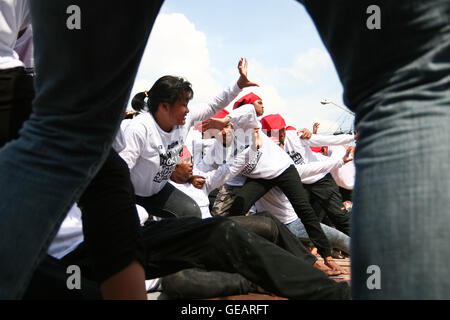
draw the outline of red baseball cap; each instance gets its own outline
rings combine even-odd
[[[279,130],[285,128],[286,126],[285,120],[278,114],[273,114],[263,117],[261,120],[262,129],[269,131],[270,130]]]
[[[261,100],[261,98],[253,93],[249,93],[238,100],[234,103],[233,110],[241,106],[246,104],[250,104],[256,101]]]

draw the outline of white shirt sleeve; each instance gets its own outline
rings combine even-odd
[[[208,193],[229,181],[242,171],[246,165],[252,158],[257,156],[257,152],[248,147],[244,150],[238,154],[236,156],[231,164],[227,164],[220,166],[218,169],[207,172],[202,175],[205,177],[205,183],[206,189]]]
[[[144,226],[145,222],[149,219],[149,215],[146,209],[143,207],[137,204],[136,203],[136,207],[138,214],[139,219],[141,226]]]
[[[135,126],[129,125],[125,130],[123,136],[125,142],[125,146],[123,150],[121,150],[119,154],[127,164],[130,170],[134,167],[138,159],[139,158],[147,140],[146,135],[146,129],[142,126]]]
[[[237,82],[227,88],[220,94],[213,98],[209,103],[205,104],[200,104],[191,108],[189,114],[189,123],[186,124],[190,127],[194,125],[198,122],[204,121],[214,116],[221,110],[227,107],[239,94],[243,90],[238,87]]]
[[[343,146],[330,146],[328,150],[328,155],[329,157],[334,159],[343,158],[345,155],[347,151]]]
[[[322,135],[312,134],[311,138],[309,139],[302,139],[299,137],[300,141],[305,145],[312,146],[333,146],[342,145],[354,142],[354,135]]]
[[[295,164],[296,168],[300,175],[301,179],[303,179],[322,173],[328,172],[333,169],[343,167],[344,163],[342,159],[331,159],[324,161],[317,161],[304,164]]]

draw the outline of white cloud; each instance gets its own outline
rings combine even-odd
[[[194,24],[187,19],[183,14],[174,13],[172,14],[160,14],[157,19],[153,28],[147,47],[144,52],[135,84],[133,88],[131,97],[138,92],[150,88],[155,81],[162,76],[167,75],[171,75],[182,76],[192,83],[194,91],[194,99],[197,101],[203,101],[220,90],[222,86],[214,79],[213,74],[217,74],[218,71],[211,66],[208,50],[206,37],[204,33],[196,29]]]
[[[323,74],[328,72],[334,68],[330,57],[328,53],[324,50],[319,49],[315,48],[310,48],[307,52],[298,56],[295,61],[293,67],[289,71],[293,77],[302,82],[308,84],[312,84],[319,79]]]
[[[288,124],[301,128],[306,127],[311,130],[314,122],[320,122],[321,126],[319,131],[334,130],[339,126],[339,118],[342,113],[338,108],[320,105],[320,100],[326,98],[342,106],[342,88],[339,83],[330,58],[325,49],[310,48],[306,52],[295,57],[289,67],[281,67],[277,65],[275,56],[273,60],[259,61],[249,56],[249,79],[258,83],[260,87],[247,88],[238,98],[249,92],[253,92],[263,99],[266,114],[280,113],[286,120]],[[237,61],[232,61],[226,69],[218,70],[212,65],[209,55],[207,34],[200,30],[181,13],[159,14],[156,21],[143,57],[131,97],[136,93],[150,88],[153,83],[160,77],[167,74],[183,76],[192,83],[194,91],[194,99],[191,103],[205,102],[237,78]],[[231,51],[227,58],[235,56]],[[225,83],[220,83],[224,79],[230,79]]]
[[[294,60],[291,67],[283,68],[262,63],[254,59],[249,59],[249,78],[258,83],[260,87],[246,89],[238,98],[251,91],[263,98],[265,115],[277,113],[283,116],[288,124],[300,128],[306,127],[311,130],[314,122],[321,122],[320,132],[335,132],[339,127],[350,128],[351,120],[342,117],[343,113],[340,109],[331,105],[324,106],[319,102],[325,98],[338,104],[342,105],[342,90],[327,52],[316,49],[311,49],[306,53]],[[334,77],[335,84],[331,92],[329,88],[330,74]],[[227,71],[231,74],[232,70]]]

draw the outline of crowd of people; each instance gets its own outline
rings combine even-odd
[[[420,30],[426,37],[411,54],[392,58],[392,51],[383,49],[380,56],[389,55],[393,62],[379,66],[370,79],[364,76],[369,67],[358,70],[362,57],[349,55],[350,44],[334,41],[343,35],[332,27],[338,12],[349,15],[348,4],[340,6],[330,1],[303,1],[331,54],[344,85],[346,103],[356,109],[357,135],[319,135],[315,123],[312,132],[305,128],[297,130],[279,114],[265,114],[263,99],[254,93],[243,94],[243,89],[259,85],[248,78],[248,61],[242,57],[238,63],[238,79],[204,105],[188,106],[194,95],[191,82],[176,76],[164,76],[131,99],[132,112],[124,110],[143,50],[162,1],[143,1],[139,13],[123,3],[116,9],[121,15],[134,14],[133,25],[111,26],[110,34],[124,35],[122,46],[107,57],[92,56],[94,47],[87,48],[82,35],[99,38],[94,46],[109,47],[103,26],[94,27],[94,16],[86,15],[87,28],[79,30],[79,35],[59,26],[63,4],[18,0],[1,0],[0,79],[0,178],[3,194],[0,202],[1,226],[0,298],[147,299],[147,291],[159,288],[173,298],[207,298],[253,292],[272,294],[291,299],[411,298],[446,298],[448,282],[437,278],[445,261],[431,253],[444,254],[448,249],[436,243],[435,235],[443,235],[450,222],[437,205],[448,203],[448,156],[449,143],[434,161],[410,157],[427,139],[419,135],[420,144],[404,146],[415,132],[408,121],[419,116],[420,130],[430,125],[448,140],[448,104],[450,32],[448,26],[449,2],[434,0],[433,23],[405,23],[393,32],[380,31],[373,42]],[[410,248],[423,248],[429,243],[434,250],[420,250],[414,274],[424,274],[432,267],[436,274],[401,283],[402,273],[412,274],[397,259]],[[430,17],[431,4],[414,8],[401,1],[383,4],[393,12]],[[347,282],[337,282],[332,277],[348,273],[336,263],[335,257],[352,256],[352,293]],[[381,287],[374,291],[366,286],[367,266],[377,265],[383,270]],[[67,266],[80,266],[82,290],[67,288]],[[437,224],[413,221],[419,212],[430,212]],[[371,59],[371,42],[358,37],[366,59]],[[397,216],[407,213],[410,224],[399,229]],[[445,157],[438,175],[432,164]],[[432,177],[436,188],[434,193],[427,186]],[[418,236],[403,236],[409,229]],[[413,82],[402,88],[405,77]],[[414,196],[420,191],[420,205]],[[391,256],[395,246],[399,257]],[[190,132],[195,138],[187,144]],[[25,201],[15,201],[19,194]],[[401,237],[396,246],[391,242]],[[390,175],[388,186],[384,178]]]

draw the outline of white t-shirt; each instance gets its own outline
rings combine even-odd
[[[208,194],[204,185],[202,189],[195,188],[190,182],[183,184],[176,183],[169,179],[169,183],[187,195],[195,201],[199,207],[201,211],[202,215],[202,219],[210,218],[212,217],[210,213],[209,206],[209,201]],[[198,175],[198,172],[193,173]]]
[[[213,170],[218,169],[221,165],[233,162],[235,157],[235,153],[237,153],[239,148],[234,144],[232,146],[225,148],[222,143],[215,139],[207,139],[209,140],[213,140],[213,143],[205,150],[205,154],[202,160],[196,164],[197,169],[201,171],[206,172]],[[223,183],[232,186],[243,186],[247,178],[237,173],[237,175],[225,183]],[[233,143],[237,142],[233,139]]]
[[[34,70],[34,59],[33,52],[34,54],[33,40],[32,27],[33,26],[29,25],[26,30],[17,41],[14,50],[19,56],[20,61],[22,61],[26,69],[30,70]]]
[[[349,190],[353,190],[354,185],[355,181],[355,174],[356,170],[355,168],[354,161],[349,161],[341,167],[335,168],[330,171],[337,185],[345,189]],[[328,154],[332,160],[333,159],[341,158],[346,154],[346,149],[342,146],[333,146],[328,148]]]
[[[255,207],[258,212],[264,211],[268,211],[281,221],[284,224],[288,224],[298,219],[298,217],[293,208],[290,202],[283,192],[277,186],[271,189],[262,197],[255,203]]]
[[[193,175],[200,175],[205,177],[205,183],[201,189],[194,187],[191,183],[179,184],[170,180],[170,183],[178,189],[186,194],[194,200],[200,207],[202,214],[202,219],[209,218],[211,217],[209,206],[210,202],[208,196],[211,191],[229,181],[243,170],[247,163],[257,156],[257,153],[250,148],[246,148],[236,156],[232,162],[227,164],[222,165],[215,169],[205,172],[200,170],[196,167],[194,167]]]
[[[249,135],[254,128],[258,128],[262,143],[260,150],[260,155],[254,163],[249,163],[242,172],[244,176],[256,179],[272,179],[277,177],[286,170],[289,166],[294,164],[291,158],[271,139],[261,130],[261,126],[257,118],[256,112],[252,104],[247,104],[233,110],[228,116],[235,132],[235,136],[240,145],[248,143]]]
[[[205,120],[213,116],[228,105],[231,101],[237,97],[241,90],[235,83],[212,100],[209,104],[192,107],[186,118],[186,124],[182,126],[175,126],[170,132],[166,132],[160,128],[153,116],[147,112],[140,114],[130,121],[130,122],[123,132],[125,143],[125,147],[119,154],[126,162],[130,170],[131,179],[137,195],[145,197],[153,195],[159,192],[167,182],[175,166],[178,162],[187,135],[189,130],[196,122]]]
[[[301,139],[295,130],[287,130],[284,145],[284,149],[294,162],[301,176],[302,183],[307,184],[312,184],[323,178],[328,172],[323,172],[318,174],[305,176],[305,174],[301,174],[302,171],[301,166],[312,162],[322,161],[321,155],[312,151],[309,147],[312,146],[328,146],[348,144],[354,141],[354,135],[343,135],[329,136],[313,134],[310,139]]]
[[[47,253],[55,258],[60,259],[74,250],[84,239],[82,225],[82,214],[80,209],[75,203],[68,212],[59,229],[55,237],[49,247]],[[143,225],[149,217],[147,211],[142,207],[136,204],[136,207],[141,225]]]
[[[55,237],[49,247],[47,251],[48,254],[58,259],[60,259],[66,255],[74,250],[84,239],[82,229],[81,211],[75,203],[71,208],[67,214],[60,227]]]
[[[15,48],[19,32],[27,28],[27,26],[31,23],[31,19],[27,0],[1,0],[0,3],[0,70],[9,69],[17,67],[24,67],[24,63],[20,59],[18,53],[13,49]]]

